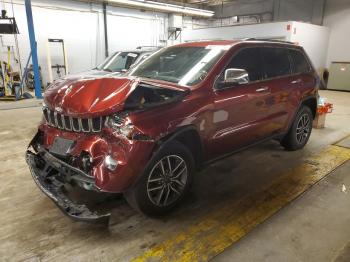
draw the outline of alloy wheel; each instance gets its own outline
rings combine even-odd
[[[164,157],[159,161],[155,165],[152,169],[148,177],[147,184],[147,193],[150,200],[153,204],[160,207],[169,206],[182,196],[186,186],[188,177],[188,170],[187,165],[184,159],[179,156],[175,155],[169,155]]]
[[[297,141],[299,144],[303,144],[307,139],[310,133],[310,118],[308,114],[303,114],[299,119],[298,123],[297,124],[296,135]]]

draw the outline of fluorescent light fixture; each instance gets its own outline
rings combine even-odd
[[[132,7],[150,9],[163,12],[178,13],[179,13],[191,16],[211,17],[215,14],[213,13],[215,12],[207,10],[188,7],[177,5],[162,3],[152,1],[140,0],[111,0],[107,1],[111,4],[113,3],[127,6]]]

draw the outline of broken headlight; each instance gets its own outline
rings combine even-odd
[[[107,118],[106,123],[105,121],[105,126],[113,130],[118,134],[123,136],[129,139],[136,140],[149,141],[153,141],[152,138],[145,134],[144,134],[125,118],[117,114],[116,114]]]
[[[131,123],[127,123],[126,119],[119,116],[120,115],[115,114],[107,118],[106,125],[105,123],[106,127],[110,128],[114,130],[119,134],[124,136],[128,138],[131,138],[134,128],[134,127]]]

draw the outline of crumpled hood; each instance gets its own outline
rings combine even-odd
[[[125,101],[132,91],[137,87],[141,80],[137,78],[108,77],[96,78],[71,78],[59,80],[51,85],[44,95],[44,102],[50,109],[66,115],[81,117],[92,117],[106,115],[122,110]],[[181,91],[185,91],[187,88],[171,85],[166,85],[157,83],[158,87]],[[154,85],[154,82],[148,82],[150,84]],[[144,83],[148,81],[141,81]]]

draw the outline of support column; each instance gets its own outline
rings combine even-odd
[[[105,2],[103,2],[103,9],[104,25],[104,34],[105,50],[105,56],[106,58],[109,56],[109,52],[108,48],[109,50],[108,41],[108,35],[107,18],[107,3]]]
[[[38,98],[42,98],[41,87],[40,75],[38,62],[37,49],[37,43],[36,43],[34,27],[33,20],[31,4],[31,0],[25,0],[25,4],[27,20],[29,37],[31,50],[33,67],[34,75],[35,93],[35,97]]]

